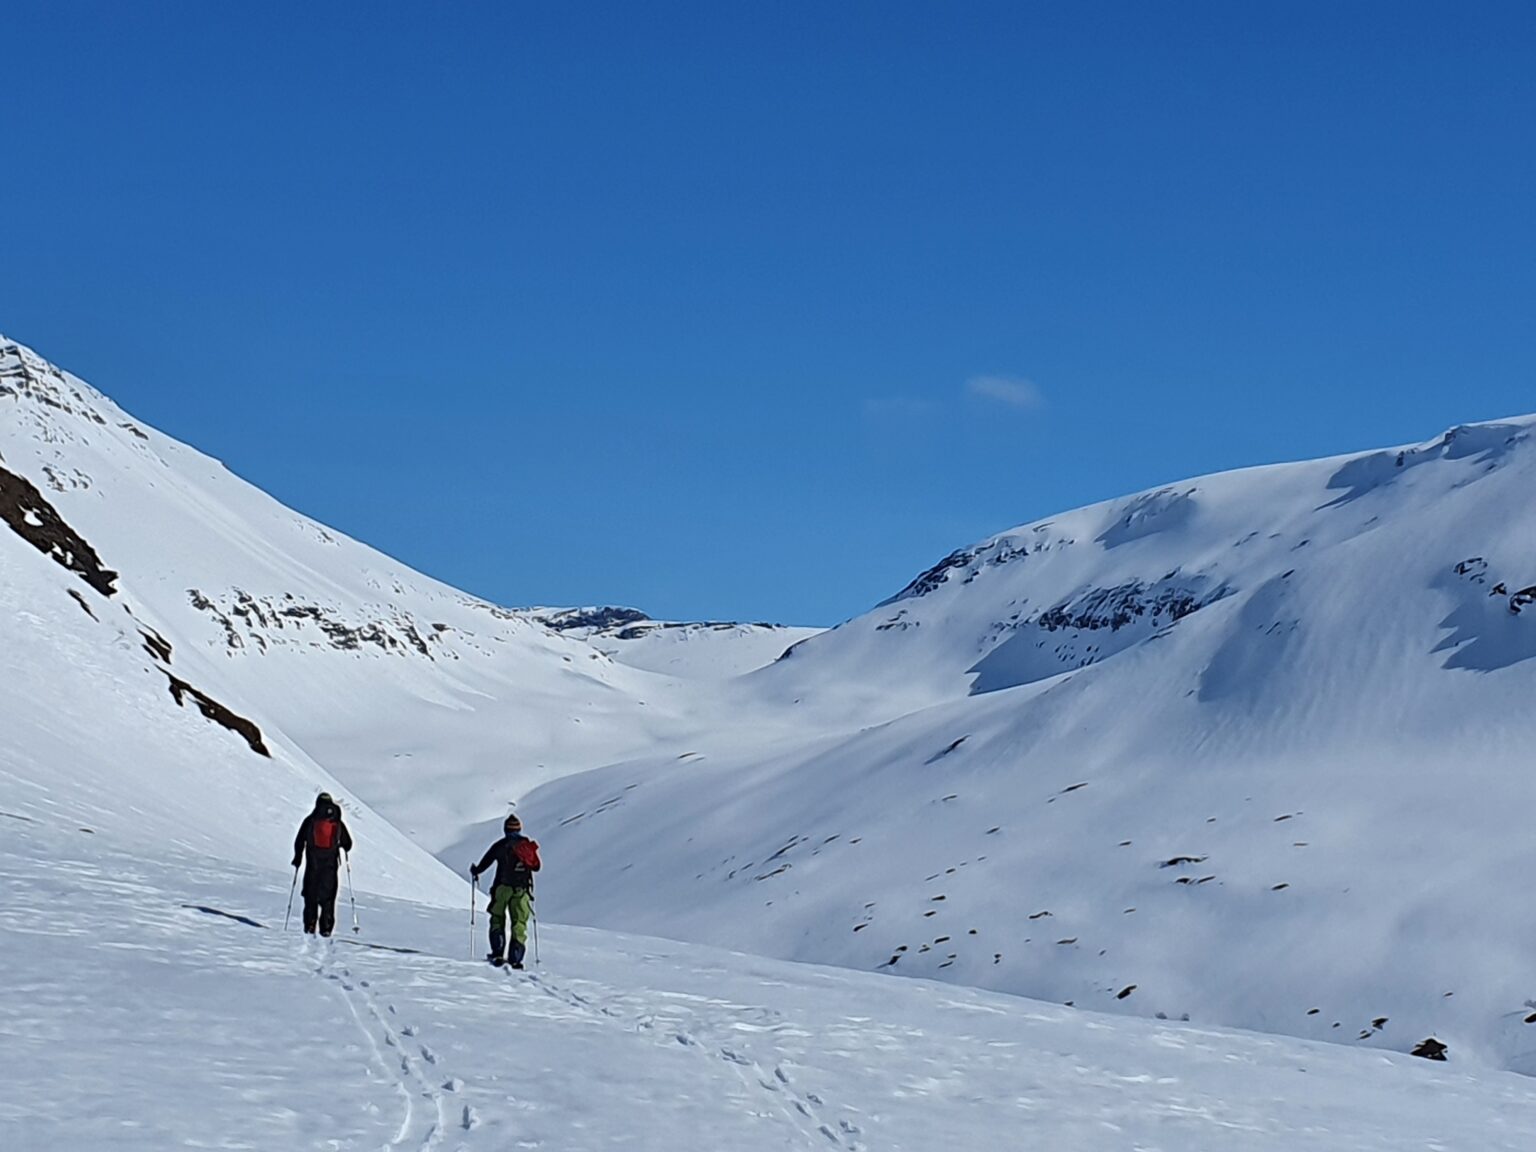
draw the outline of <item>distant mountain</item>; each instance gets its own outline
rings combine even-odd
[[[721,679],[741,675],[768,664],[796,644],[822,630],[765,623],[656,621],[637,609],[611,606],[532,610],[531,616],[553,631],[580,638],[622,663],[659,672],[691,678]]]

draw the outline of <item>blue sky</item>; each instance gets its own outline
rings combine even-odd
[[[863,610],[950,550],[1033,517],[1202,472],[1425,438],[1454,423],[1536,410],[1536,5],[1379,3],[605,4],[132,5],[65,1],[7,6],[0,327],[286,502],[441,578],[503,603],[626,603],[658,615],[830,623]]]

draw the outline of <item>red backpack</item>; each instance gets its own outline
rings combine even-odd
[[[537,841],[527,838],[521,838],[513,843],[513,852],[518,862],[530,871],[538,871],[541,867]]]
[[[315,849],[328,850],[337,847],[339,825],[337,820],[332,818],[318,819],[313,823],[311,833],[312,844]]]

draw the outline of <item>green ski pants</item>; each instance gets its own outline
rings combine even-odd
[[[526,944],[528,936],[528,923],[532,913],[532,891],[528,889],[501,885],[493,889],[489,910],[491,930],[495,932],[504,922],[503,916],[511,915],[512,938],[519,944]]]

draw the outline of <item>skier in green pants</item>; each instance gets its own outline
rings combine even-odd
[[[505,835],[490,847],[479,862],[469,870],[475,880],[495,862],[497,868],[491,890],[489,941],[491,950],[487,958],[494,966],[509,963],[515,969],[522,969],[532,907],[533,873],[539,871],[541,866],[537,842],[523,835],[521,822],[515,814],[507,817],[504,826]],[[510,913],[512,924],[512,939],[510,957],[506,953],[505,920]]]

